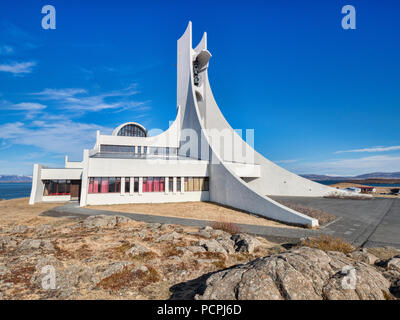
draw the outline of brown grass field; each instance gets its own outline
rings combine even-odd
[[[294,227],[274,221],[259,217],[237,210],[208,202],[183,202],[179,203],[147,204],[129,204],[107,205],[88,206],[88,208],[93,209],[115,211],[127,213],[139,213],[144,214],[164,216],[202,220],[206,220],[224,223],[247,224],[260,225],[265,226],[293,228]]]

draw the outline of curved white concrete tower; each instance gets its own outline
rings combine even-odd
[[[181,107],[182,113],[180,122],[181,129],[179,155],[210,161],[210,200],[215,202],[258,214],[281,221],[317,226],[318,221],[288,208],[271,199],[266,195],[305,196],[323,196],[337,190],[306,179],[288,171],[278,166],[258,153],[239,136],[231,127],[222,114],[213,96],[208,79],[208,68],[211,55],[207,48],[207,36],[205,32],[199,44],[193,50],[192,45],[192,25],[190,21],[187,29],[178,42],[177,104]],[[244,172],[239,177],[236,172]]]

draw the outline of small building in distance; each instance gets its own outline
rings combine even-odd
[[[376,188],[372,186],[360,186],[359,188],[361,189],[361,193],[374,193],[376,192]]]

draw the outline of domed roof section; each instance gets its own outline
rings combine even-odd
[[[114,136],[121,136],[140,137],[147,137],[147,130],[141,125],[135,122],[128,122],[123,124],[122,124],[115,129],[112,134]]]

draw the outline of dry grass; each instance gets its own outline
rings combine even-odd
[[[55,249],[55,257],[58,259],[62,260],[66,260],[73,259],[74,257],[73,252],[66,250],[58,245],[58,244],[53,241],[53,245]]]
[[[343,239],[329,236],[330,235],[321,235],[320,237],[316,238],[311,238],[304,240],[306,241],[301,242],[299,246],[304,246],[312,248],[314,248],[322,250],[326,252],[331,251],[336,251],[341,252],[346,254],[351,252],[354,251],[354,247],[352,246]]]
[[[337,192],[333,192],[324,196],[324,198],[334,199],[338,199],[357,200],[369,200],[373,198],[371,195],[365,194],[345,194]]]
[[[132,255],[132,259],[138,262],[146,262],[153,259],[157,258],[159,256],[154,252],[144,252],[146,253],[141,253],[137,255],[133,256]]]
[[[15,285],[22,284],[28,287],[31,285],[30,281],[33,274],[35,270],[34,266],[29,265],[27,266],[23,266],[18,268],[14,270],[9,274],[5,276],[0,278],[3,282],[9,282],[14,284]]]
[[[397,248],[389,247],[375,247],[371,248],[367,248],[367,251],[372,254],[378,258],[383,260],[387,260],[399,255],[399,250],[395,249]]]
[[[194,254],[195,257],[203,259],[216,260],[211,263],[218,269],[223,269],[227,267],[227,261],[226,256],[221,253],[213,252],[199,252]]]
[[[134,286],[140,289],[145,287],[152,283],[160,281],[160,277],[158,273],[152,266],[146,265],[148,271],[146,272],[139,270],[133,271],[131,267],[125,267],[121,272],[113,274],[110,276],[101,280],[98,285],[98,288],[101,288],[115,292],[120,290]]]
[[[214,229],[216,229],[224,231],[231,234],[236,234],[241,232],[240,229],[240,228],[237,224],[230,222],[226,222],[220,221],[222,222],[214,222],[209,225]]]
[[[183,256],[184,252],[181,250],[176,249],[176,247],[174,247],[167,249],[167,251],[165,253],[166,258],[167,257],[178,256]]]
[[[313,218],[318,219],[319,225],[324,225],[335,220],[336,216],[333,215],[324,211],[308,207],[307,207],[297,204],[284,201],[280,201],[280,203],[287,207],[306,215]]]
[[[226,221],[228,217],[230,222],[240,224],[248,224],[278,227],[287,227],[291,228],[294,226],[288,226],[282,223],[255,216],[235,209],[208,202],[182,202],[180,203],[165,203],[159,204],[155,203],[151,204],[132,204],[106,205],[88,206],[88,208],[121,212],[128,213],[137,213],[153,215],[173,217],[222,222]]]
[[[63,204],[64,203],[38,203],[34,205],[29,205],[29,198],[21,198],[19,199],[13,199],[0,201],[0,225],[5,226],[9,226],[22,225],[22,224],[34,226],[40,224],[51,223],[55,219],[51,217],[40,216],[40,214],[44,212],[52,209]]]

